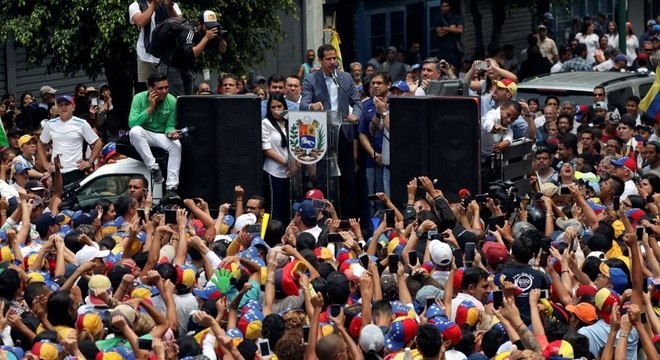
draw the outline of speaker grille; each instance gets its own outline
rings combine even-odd
[[[262,161],[261,138],[260,98],[253,96],[180,96],[177,103],[178,127],[196,126],[195,134],[181,140],[182,150],[181,183],[185,185],[179,190],[181,197],[202,197],[214,208],[225,202],[235,201],[234,186],[241,184],[245,190],[246,198],[256,193],[262,194]]]
[[[415,176],[424,175],[438,180],[437,187],[441,189],[450,201],[458,201],[458,192],[463,186],[475,194],[479,192],[480,174],[479,145],[480,131],[479,104],[477,99],[472,97],[429,97],[400,97],[392,98],[390,103],[391,119],[391,183],[394,200],[397,205],[406,202],[405,189],[408,182]]]

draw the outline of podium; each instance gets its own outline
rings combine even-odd
[[[295,202],[303,200],[307,191],[311,189],[320,189],[328,200],[332,202],[335,208],[339,210],[339,178],[341,174],[338,161],[339,145],[339,137],[342,126],[341,115],[336,111],[289,111],[287,115],[287,133],[289,144],[289,161],[296,161],[300,166],[291,174],[290,183],[291,205]]]

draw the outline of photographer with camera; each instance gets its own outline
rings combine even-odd
[[[200,12],[198,20],[194,28],[189,22],[181,22],[181,19],[174,19],[169,31],[161,31],[164,37],[172,37],[170,44],[174,42],[174,46],[169,46],[160,59],[159,71],[166,74],[170,87],[170,93],[175,96],[193,94],[193,70],[195,63],[195,59],[199,57],[203,51],[214,52],[221,54],[227,50],[227,43],[224,37],[227,32],[218,24],[216,14],[208,9]],[[157,40],[153,39],[152,47]]]

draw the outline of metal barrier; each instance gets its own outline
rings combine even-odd
[[[518,193],[527,193],[531,191],[529,175],[532,171],[533,152],[532,149],[534,142],[526,138],[516,140],[504,151],[497,157],[499,168],[496,173],[499,179],[505,181],[511,181],[518,189]]]

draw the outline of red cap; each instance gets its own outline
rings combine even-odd
[[[579,287],[576,290],[575,294],[577,298],[581,297],[585,295],[591,296],[595,296],[598,290],[594,287],[589,285],[583,285]]]
[[[660,335],[655,335],[652,339],[652,341],[654,344],[659,341],[660,341]]]
[[[502,243],[490,241],[485,243],[483,247],[483,250],[486,256],[488,263],[491,267],[495,267],[497,264],[504,263],[508,262],[509,258],[509,252],[507,248]]]
[[[463,188],[459,190],[458,194],[461,199],[465,198],[466,197],[471,196],[471,194],[469,190],[465,188]]]
[[[318,189],[312,189],[308,191],[307,192],[305,198],[308,199],[312,199],[323,200],[325,199],[324,195],[322,191]]]

